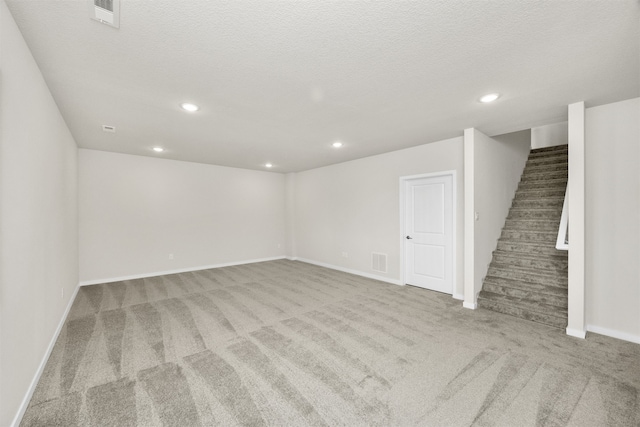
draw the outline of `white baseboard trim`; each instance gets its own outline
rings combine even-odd
[[[38,368],[34,376],[14,418],[11,424],[11,427],[18,427],[21,422],[24,415],[38,383],[53,349],[77,295],[80,286],[78,283],[70,299],[44,355]]]
[[[567,327],[566,330],[566,334],[570,336],[578,338],[585,339],[586,335],[586,331],[570,328]]]
[[[477,303],[472,303],[464,301],[463,303],[463,307],[469,309],[473,310],[477,309]]]
[[[173,274],[210,269],[255,263],[278,260],[288,258],[284,256],[273,257],[247,260],[201,266],[192,267],[180,269],[162,271],[150,273],[145,273],[133,275],[108,278],[83,281],[80,282],[80,286],[100,284],[129,280],[152,277],[163,275]]]
[[[464,298],[464,294],[455,293],[452,295],[452,299],[453,298],[457,300],[462,300],[463,302]]]
[[[286,259],[293,261],[295,261],[299,259],[296,257],[286,257]]]
[[[587,325],[587,331],[595,333],[630,342],[640,344],[640,336],[607,328],[597,326],[593,325]]]
[[[295,258],[295,260],[331,269],[348,273],[372,279],[377,280],[396,285],[402,285],[399,279],[393,279],[386,277],[373,274],[367,273],[357,270],[350,269],[326,263],[303,258]]]

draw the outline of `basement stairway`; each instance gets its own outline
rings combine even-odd
[[[478,298],[478,305],[484,308],[552,326],[564,329],[567,325],[568,289],[568,252],[555,249],[568,175],[568,145],[531,150],[511,207]]]

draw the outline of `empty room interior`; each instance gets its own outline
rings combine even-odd
[[[341,1],[0,0],[0,426],[607,426],[640,426],[640,4],[637,0],[543,1],[530,0],[365,2]]]

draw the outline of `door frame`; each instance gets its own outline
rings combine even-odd
[[[432,178],[448,176],[452,178],[452,268],[452,297],[456,298],[457,294],[457,279],[456,275],[457,265],[457,236],[457,183],[456,170],[443,171],[406,176],[400,176],[399,181],[400,207],[399,211],[400,215],[400,234],[399,238],[400,250],[400,285],[406,286],[406,266],[405,262],[406,258],[405,247],[406,225],[405,219],[407,194],[407,184],[409,181],[426,178]]]

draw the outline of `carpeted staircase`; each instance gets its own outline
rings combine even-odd
[[[568,147],[564,145],[532,150],[529,157],[485,279],[477,301],[480,307],[560,328],[567,327],[567,294],[568,252],[555,249],[556,241],[568,176]]]

